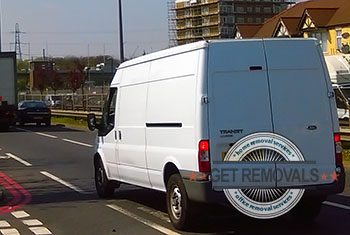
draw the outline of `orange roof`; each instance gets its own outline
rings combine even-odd
[[[331,26],[350,24],[350,0],[309,0],[311,1],[301,2],[296,4],[292,7],[286,10],[266,21],[257,33],[253,36],[254,38],[273,37],[273,34],[281,18],[298,18],[300,19],[303,15],[306,9],[309,13],[312,19],[316,21],[319,21],[314,23],[330,27]],[[293,28],[291,24],[290,27]]]
[[[243,38],[250,38],[254,36],[257,32],[263,25],[264,24],[238,24],[237,23],[236,28],[239,32]]]
[[[280,19],[284,22],[283,23],[288,30],[289,33],[293,36],[293,35],[297,35],[298,33],[298,29],[300,18],[298,17],[283,17]]]
[[[316,26],[317,27],[323,27],[327,26],[330,21],[338,9],[339,8],[310,8],[306,8],[304,14],[308,14],[311,18]]]

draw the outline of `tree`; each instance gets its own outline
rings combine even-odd
[[[43,94],[43,93],[46,87],[46,82],[45,84],[46,78],[46,73],[44,71],[40,70],[38,70],[37,72],[36,70],[35,76],[36,82],[36,86],[39,90],[41,94],[42,96]]]
[[[57,90],[63,86],[63,82],[60,76],[57,71],[54,70],[52,73],[50,84],[51,89],[53,90],[55,95],[56,95]]]
[[[88,78],[88,76],[89,68],[86,69],[87,73],[85,71],[86,66],[85,66],[83,61],[79,59],[75,59],[74,62],[74,64],[77,70],[77,74],[78,72],[81,80],[80,83],[81,81],[80,89],[81,87],[82,97],[83,109],[85,112],[86,108],[86,104],[85,95],[84,87],[86,82]]]
[[[83,78],[82,79],[82,74],[73,69],[73,70],[70,71],[68,75],[68,85],[69,89],[71,89],[74,94],[80,87],[81,87]]]

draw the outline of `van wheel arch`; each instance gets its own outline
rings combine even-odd
[[[167,163],[164,168],[163,179],[165,187],[166,186],[168,182],[170,177],[175,174],[180,174],[180,173],[176,165],[172,163]]]

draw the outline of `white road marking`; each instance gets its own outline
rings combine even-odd
[[[31,216],[30,215],[24,211],[16,211],[11,213],[14,217],[18,219],[23,218]]]
[[[79,145],[92,148],[95,146],[88,144],[76,141],[68,139],[62,139],[63,141]]]
[[[326,201],[324,201],[323,204],[330,206],[336,207],[348,210],[350,210],[350,206],[347,206],[342,204]]]
[[[45,171],[40,171],[40,173],[59,183],[77,192],[82,193],[84,194],[85,192],[81,189],[63,180],[58,177],[51,174]]]
[[[9,229],[1,229],[0,232],[4,235],[20,235],[20,234],[17,229],[11,228]]]
[[[115,205],[110,204],[106,205],[106,206],[114,210],[132,218],[154,229],[165,234],[174,235],[180,234],[170,229],[164,227],[148,220],[141,217],[120,207]]]
[[[16,129],[21,131],[28,132],[32,132],[28,130],[22,128],[16,127]]]
[[[0,156],[0,159],[10,159],[10,157],[6,156]]]
[[[6,153],[6,155],[10,157],[19,162],[28,167],[32,166],[32,164],[14,155],[10,153]]]
[[[43,224],[42,222],[36,219],[33,219],[29,220],[22,220],[23,223],[28,226],[42,226]]]
[[[37,132],[35,132],[36,134],[42,136],[54,139],[57,139],[59,137],[51,135],[43,133]]]
[[[170,220],[167,214],[160,211],[155,211],[149,208],[143,207],[138,207],[136,208],[142,211],[148,213],[146,214],[150,214],[166,222],[170,223]]]
[[[0,223],[0,228],[7,228],[12,226],[7,222],[7,221],[1,220]]]
[[[49,230],[45,227],[32,227],[30,228],[29,228],[34,234],[39,235],[47,235],[52,234],[50,230]]]

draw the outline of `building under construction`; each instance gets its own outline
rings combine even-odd
[[[262,23],[273,16],[285,9],[291,4],[290,0],[169,0],[169,36],[171,45],[184,44],[200,40],[207,39],[233,38],[234,34],[234,28],[236,23]]]

